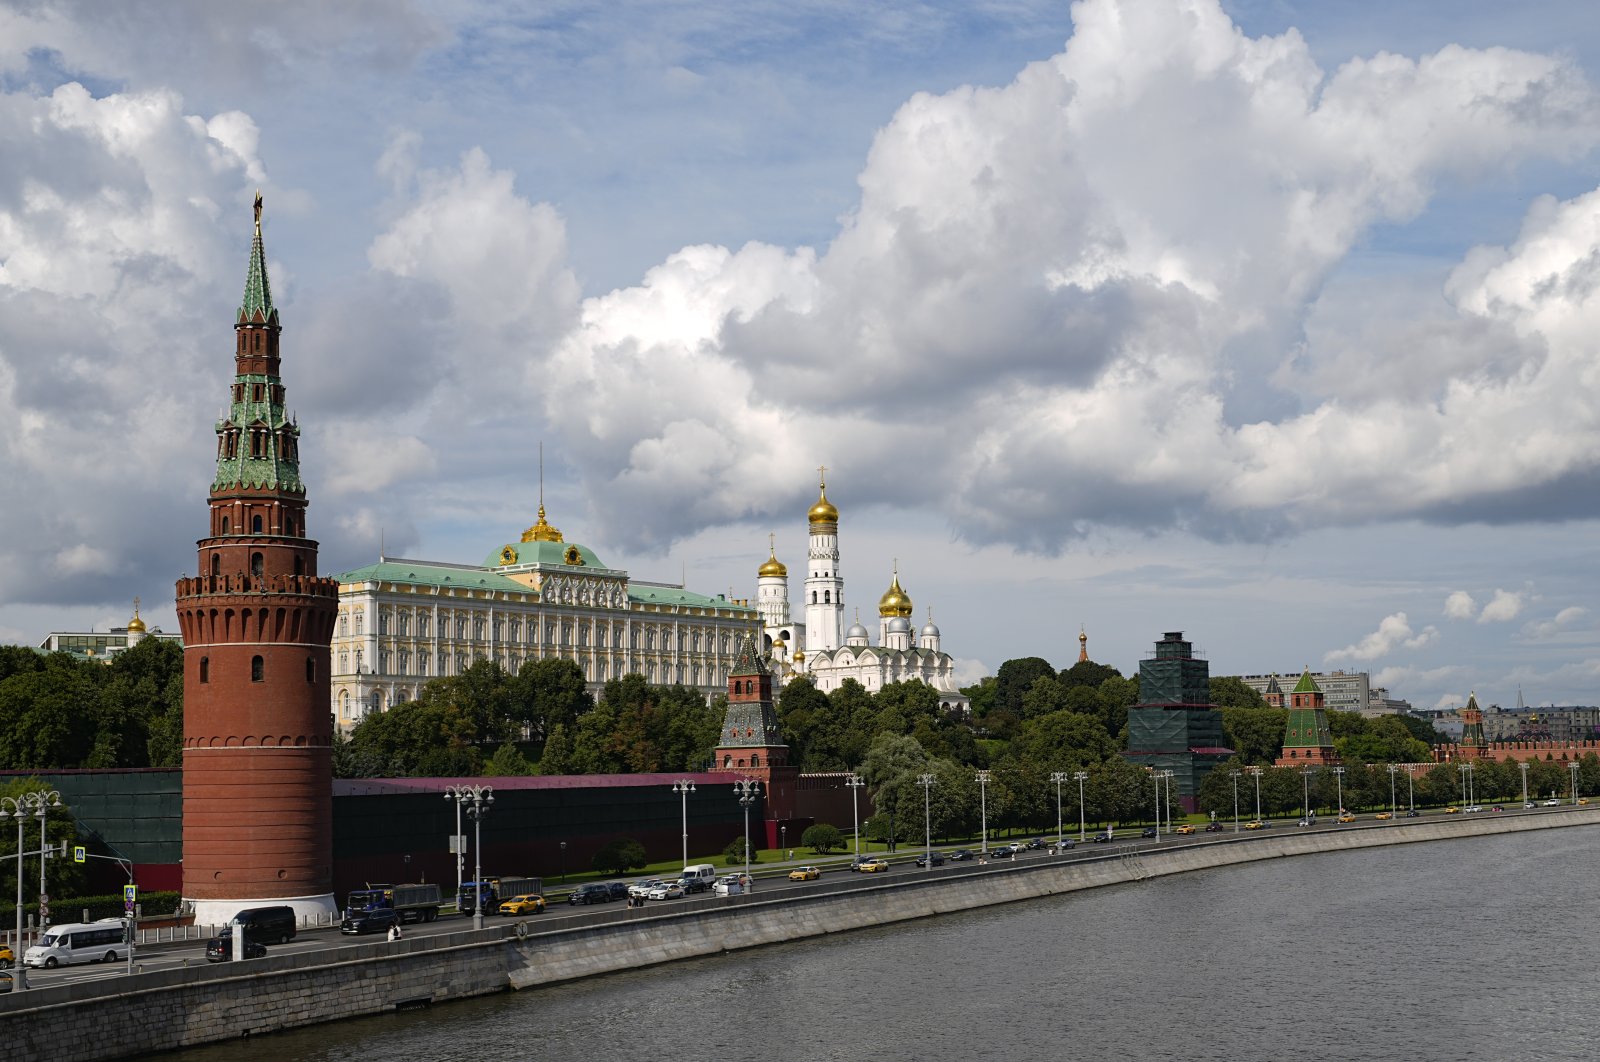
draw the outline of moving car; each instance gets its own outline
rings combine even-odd
[[[890,866],[887,860],[881,857],[872,857],[863,861],[859,868],[860,872],[866,873],[887,872]]]
[[[636,899],[647,898],[649,893],[657,886],[663,884],[661,878],[646,878],[637,881],[628,886],[628,895]]]
[[[1458,807],[1452,806],[1447,806],[1442,813],[1446,814],[1458,814],[1460,810]]]
[[[1524,809],[1531,809],[1535,807],[1534,803],[1530,801],[1525,801],[1522,805]]]
[[[604,883],[604,887],[607,891],[606,899],[613,900],[627,900],[629,895],[627,883],[620,881],[611,881]]]
[[[1069,838],[1063,838],[1051,847],[1058,851],[1070,851],[1075,847],[1077,842],[1073,839]]]
[[[820,878],[822,872],[817,866],[798,866],[790,872],[788,876],[790,881],[803,881],[812,880]]]
[[[1302,818],[1297,821],[1297,827],[1308,827],[1312,825],[1311,820],[1304,818]]]
[[[1196,826],[1191,823],[1184,823],[1176,828],[1174,832],[1180,835],[1190,835],[1196,833]]]
[[[1379,812],[1373,817],[1378,820],[1389,820],[1394,816],[1389,812]]]
[[[1158,830],[1154,826],[1144,828],[1141,833],[1141,837],[1146,838],[1154,838],[1158,837]]]
[[[1244,829],[1249,830],[1259,830],[1265,828],[1264,822],[1260,820],[1250,820],[1244,824]]]
[[[712,890],[714,895],[719,896],[737,895],[744,892],[740,875],[734,874],[724,876],[716,880]]]
[[[1107,843],[1113,840],[1113,834],[1108,830],[1095,833],[1092,839],[1094,843]]]
[[[0,945],[0,969],[8,969],[12,967],[14,963],[14,954],[10,945]]]
[[[684,895],[684,891],[680,883],[676,880],[667,882],[660,882],[648,890],[647,898],[653,900],[663,900],[680,898]]]
[[[1342,812],[1337,818],[1337,823],[1344,824],[1356,822],[1356,817],[1354,814],[1347,812]]]
[[[542,895],[532,894],[524,894],[511,897],[499,905],[499,914],[507,916],[542,913],[546,907],[546,903]]]
[[[1217,822],[1212,822],[1205,826],[1205,832],[1221,832],[1224,828],[1222,824]]]
[[[568,899],[569,905],[586,905],[607,902],[614,898],[607,884],[591,882],[580,885],[569,894]]]
[[[958,849],[948,853],[946,857],[949,861],[955,862],[964,861],[968,861],[974,858],[974,854],[971,850],[963,849]]]
[[[376,932],[386,932],[397,923],[397,913],[391,908],[371,908],[363,910],[349,910],[340,924],[340,933],[344,935],[360,935]]]
[[[932,865],[936,867],[944,865],[945,861],[944,853],[934,852],[931,857]],[[915,865],[920,868],[926,867],[929,861],[929,857],[927,853],[916,856]]]
[[[205,953],[207,961],[214,963],[230,961],[232,957],[232,933],[211,938],[207,942]],[[244,945],[244,958],[249,959],[265,957],[267,953],[266,946],[246,938]]]
[[[1559,800],[1552,798],[1542,802],[1542,805],[1548,807],[1559,806]]]

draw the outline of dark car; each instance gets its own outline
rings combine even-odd
[[[685,895],[710,891],[712,883],[712,879],[696,876],[690,876],[679,879],[679,883]]]
[[[1419,817],[1420,813],[1413,809],[1407,812],[1405,817]]]
[[[1073,839],[1069,838],[1063,838],[1051,846],[1052,850],[1059,851],[1070,851],[1075,847],[1077,842]]]
[[[1141,837],[1146,838],[1154,838],[1158,836],[1158,830],[1154,827],[1145,827],[1141,833]]]
[[[1107,843],[1113,840],[1113,836],[1108,832],[1102,831],[1093,836],[1093,843]]]
[[[1026,850],[1037,850],[1044,847],[1044,841],[1040,838],[1035,838],[1027,841],[1023,846]]]
[[[230,961],[232,957],[232,936],[229,934],[208,939],[205,952],[207,960],[213,963]],[[244,958],[249,959],[264,957],[267,953],[266,946],[246,938],[244,945]]]
[[[991,849],[987,854],[987,858],[992,859],[1012,859],[1015,854],[1015,848],[1010,845],[1002,845]]]
[[[942,853],[934,852],[931,857],[932,866],[942,866],[945,862],[945,857]],[[918,867],[927,867],[929,860],[929,856],[925,853],[916,857],[915,864]]]
[[[1205,826],[1205,832],[1221,832],[1224,828],[1222,824],[1217,822],[1211,822]]]
[[[285,905],[244,909],[236,913],[229,925],[243,925],[246,939],[265,944],[271,943],[286,944],[295,937],[297,930],[297,918],[293,908]]]
[[[396,912],[391,908],[374,908],[365,910],[356,910],[347,913],[340,926],[340,933],[346,935],[359,935],[378,932],[386,932],[398,922]]]
[[[974,858],[974,853],[970,850],[960,849],[949,852],[946,857],[950,861],[954,862],[963,861],[968,861]]]
[[[586,883],[579,886],[571,892],[568,898],[569,905],[586,905],[607,902],[613,898],[609,885],[602,883]],[[624,885],[624,895],[627,887]]]
[[[621,881],[612,881],[603,884],[608,894],[606,898],[610,900],[626,900],[628,897],[628,883]]]

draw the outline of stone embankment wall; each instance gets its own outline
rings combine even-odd
[[[237,973],[232,964],[196,966],[120,979],[91,981],[0,997],[8,1050],[15,1057],[94,1062],[503,991],[549,984],[688,958],[1160,876],[1281,857],[1600,823],[1594,809],[1577,808],[1534,815],[1464,817],[1312,832],[1279,829],[1266,836],[1214,835],[1203,843],[1151,846],[1096,858],[1061,859],[1040,855],[956,876],[888,877],[869,887],[762,900],[759,893],[710,908],[658,908],[655,913],[594,927],[538,932],[538,922],[524,923],[524,937],[513,926],[377,943],[330,952],[275,956],[249,963],[249,973]]]

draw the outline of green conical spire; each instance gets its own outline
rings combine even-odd
[[[239,322],[255,321],[258,313],[263,324],[272,322],[276,313],[272,300],[268,275],[265,261],[261,222],[263,199],[258,189],[254,202],[254,212],[255,228],[244,294],[244,299],[239,311]]]

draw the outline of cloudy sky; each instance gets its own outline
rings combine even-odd
[[[1185,630],[1220,673],[1359,668],[1421,708],[1458,702],[1600,703],[1596,536],[1600,496],[1600,18],[1586,1],[965,0],[961,2],[353,0],[229,5],[200,0],[0,0],[0,640],[35,644],[49,631],[124,623],[134,596],[170,631],[173,579],[194,569],[250,236],[250,200],[259,186],[286,359],[325,572],[391,555],[474,563],[533,521],[542,441],[551,522],[635,576],[750,597],[770,532],[798,576],[819,464],[839,509],[847,601],[870,617],[894,567],[971,678],[1024,654],[1070,664],[1081,625],[1094,658],[1131,673],[1165,630]]]

